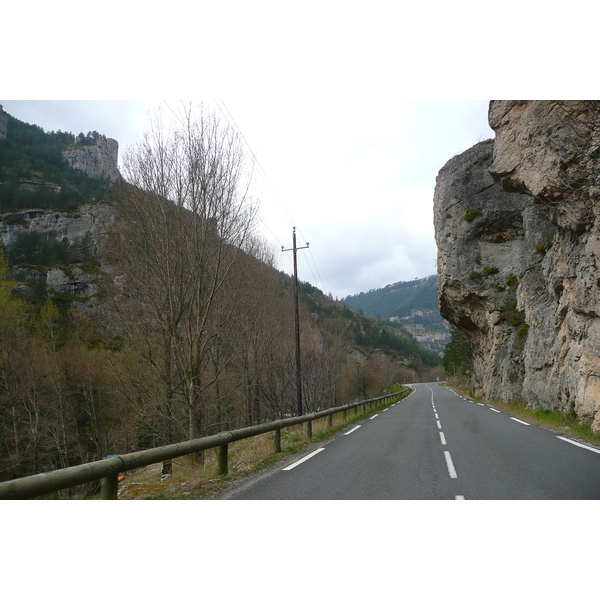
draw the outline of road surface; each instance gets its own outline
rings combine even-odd
[[[230,494],[230,499],[362,499],[470,500],[475,499],[600,499],[600,450],[587,444],[579,445],[546,429],[528,424],[486,405],[465,399],[449,389],[430,384],[415,384],[410,396],[371,418],[349,427],[344,433],[306,453],[290,458],[271,474]]]

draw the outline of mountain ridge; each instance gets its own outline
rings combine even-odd
[[[446,345],[450,340],[449,325],[440,315],[438,305],[438,276],[434,274],[423,278],[417,278],[413,280],[396,282],[383,287],[345,297],[340,301],[348,306],[374,316],[400,324],[424,347],[429,350],[441,355]]]

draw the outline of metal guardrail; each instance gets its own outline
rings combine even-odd
[[[281,429],[303,423],[307,423],[307,435],[312,437],[312,421],[326,417],[330,418],[329,425],[334,414],[354,409],[357,413],[360,406],[376,405],[405,394],[410,390],[403,391],[305,415],[281,419],[270,422],[169,445],[111,457],[89,463],[24,477],[0,483],[0,499],[29,499],[60,490],[95,481],[102,480],[101,499],[117,499],[118,475],[123,472],[180,457],[213,448],[219,448],[218,462],[219,474],[226,475],[228,470],[228,445],[232,442],[274,431],[274,452],[281,452]]]

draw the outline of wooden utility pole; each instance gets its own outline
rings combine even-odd
[[[282,245],[282,252],[293,250],[294,281],[295,318],[296,355],[296,379],[297,401],[297,415],[303,415],[302,405],[301,374],[300,334],[299,315],[298,285],[297,266],[297,250],[309,248],[309,243],[303,247],[297,248],[296,243],[296,228],[294,225],[293,230],[293,249],[285,249]]]

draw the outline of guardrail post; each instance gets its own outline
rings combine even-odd
[[[306,433],[307,437],[311,438],[312,436],[312,421],[310,420],[309,419],[306,423]]]
[[[327,423],[328,428],[331,428],[333,425],[333,414],[329,414],[331,415],[328,415],[328,425]]]
[[[281,429],[275,429],[274,432],[274,449],[275,453],[279,453],[282,451],[281,448]]]
[[[342,413],[343,411],[343,420],[346,421],[347,419],[347,410],[343,410]]]
[[[109,475],[101,480],[101,500],[118,500],[118,473]]]
[[[218,475],[228,475],[228,444],[223,444],[218,447]]]

